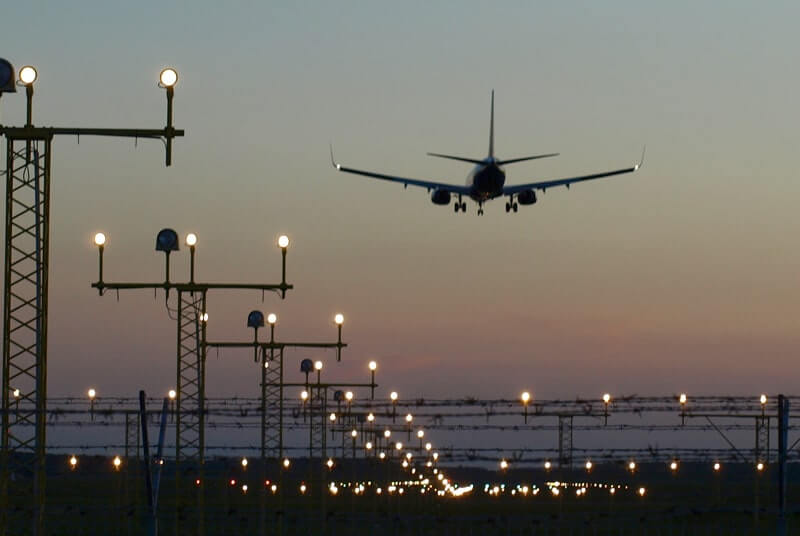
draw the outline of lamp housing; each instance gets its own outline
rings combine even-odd
[[[38,73],[34,67],[29,65],[26,65],[21,68],[19,72],[19,79],[22,84],[26,86],[31,86],[35,82],[38,77]]]
[[[256,310],[252,310],[248,315],[247,320],[247,327],[252,328],[257,328],[265,326],[264,314],[260,311]]]
[[[166,228],[158,232],[156,239],[156,251],[162,251],[167,253],[179,250],[179,240],[177,232],[174,229]]]
[[[3,58],[0,58],[0,93],[13,93],[17,91],[15,83],[16,81],[16,76],[14,68],[12,64]]]

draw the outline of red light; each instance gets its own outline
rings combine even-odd
[[[236,484],[236,480],[235,479],[231,479],[230,481],[230,485],[233,486],[237,485]]]
[[[269,486],[271,482],[269,481],[271,480],[266,480],[265,482],[265,486]]]
[[[196,486],[199,486],[201,484],[201,480],[200,479],[196,479],[195,482]]]

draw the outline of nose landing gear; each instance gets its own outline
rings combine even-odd
[[[484,212],[482,208],[482,202],[479,202],[479,207],[477,213],[480,217],[481,216],[485,213]]]

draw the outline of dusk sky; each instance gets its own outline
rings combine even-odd
[[[525,388],[539,398],[622,395],[794,393],[800,333],[800,260],[797,162],[798,88],[796,23],[800,10],[796,2],[665,2],[408,2],[176,2],[11,2],[0,9],[0,58],[38,67],[33,121],[39,125],[161,128],[165,121],[165,93],[155,85],[163,66],[178,69],[174,121],[187,135],[175,142],[172,167],[165,169],[162,143],[143,140],[57,138],[53,150],[48,395],[81,395],[92,385],[105,395],[132,396],[141,388],[156,396],[175,386],[175,322],[168,318],[163,297],[144,290],[100,297],[89,286],[98,276],[94,232],[106,232],[106,280],[160,281],[164,256],[154,251],[155,235],[163,226],[198,234],[197,279],[205,281],[276,283],[281,279],[277,235],[289,234],[288,281],[296,286],[284,300],[254,292],[210,293],[208,340],[247,340],[246,314],[254,308],[279,315],[278,340],[334,340],[333,313],[345,313],[344,339],[351,345],[338,365],[332,353],[293,350],[286,355],[287,378],[298,379],[300,358],[323,358],[328,380],[368,381],[367,360],[378,360],[379,397],[394,389],[402,396],[515,398]],[[427,191],[339,173],[330,166],[329,143],[343,165],[463,185],[469,165],[425,156],[428,151],[482,158],[487,154],[490,90],[496,90],[495,151],[505,158],[560,151],[560,157],[508,166],[507,185],[631,166],[647,145],[645,164],[638,173],[547,191],[536,204],[507,216],[502,199],[488,203],[481,218],[470,201],[466,215],[432,204]],[[258,395],[258,370],[250,353],[230,351],[208,355],[208,396]],[[24,92],[0,99],[0,123],[24,124]],[[173,256],[173,280],[188,279],[188,250]]]

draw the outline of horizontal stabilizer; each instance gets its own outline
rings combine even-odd
[[[477,164],[481,164],[485,163],[481,160],[456,156],[447,155],[435,153],[430,153],[430,152],[426,155],[442,158],[450,159],[460,161]]]
[[[524,161],[557,156],[561,153],[551,153],[547,154],[516,158],[498,161],[497,164],[500,165],[506,165]]]

